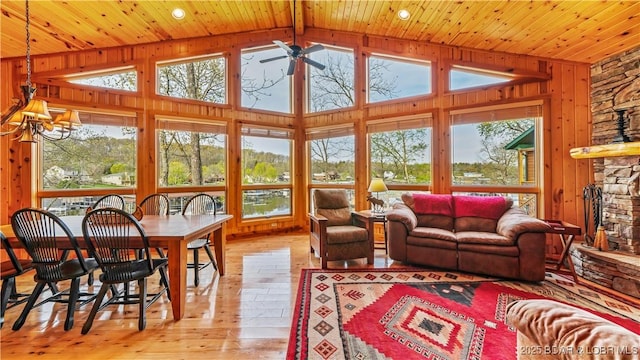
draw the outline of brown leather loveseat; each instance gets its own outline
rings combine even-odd
[[[528,281],[542,281],[545,276],[545,234],[550,228],[546,222],[527,215],[522,209],[513,206],[512,199],[495,196],[473,196],[443,195],[419,193],[406,193],[401,196],[404,202],[395,204],[387,214],[388,225],[387,232],[390,258],[407,263]]]

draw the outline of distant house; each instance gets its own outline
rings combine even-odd
[[[57,183],[61,181],[75,181],[79,183],[87,183],[90,181],[90,177],[88,175],[85,171],[66,170],[58,166],[52,166],[44,172],[44,176],[45,180],[49,183]]]
[[[535,134],[534,127],[532,126],[506,145],[505,144],[504,150],[515,150],[519,152],[518,160],[519,182],[521,184],[531,184],[535,183]]]
[[[134,184],[135,177],[130,175],[126,173],[118,173],[105,175],[101,177],[101,182],[107,184],[111,184],[119,186],[129,186]]]

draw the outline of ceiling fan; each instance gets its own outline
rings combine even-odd
[[[296,23],[296,14],[295,5],[297,1],[294,1],[293,16],[293,44],[289,46],[283,42],[278,40],[273,40],[274,43],[286,51],[287,55],[283,55],[275,57],[260,60],[259,62],[264,63],[289,57],[290,58],[289,65],[287,72],[287,75],[293,75],[298,58],[299,59],[306,63],[319,69],[320,70],[324,70],[325,66],[305,56],[306,55],[324,49],[324,47],[320,44],[316,44],[306,48],[299,47],[296,43],[296,35],[295,31]]]

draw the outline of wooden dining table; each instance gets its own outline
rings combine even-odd
[[[140,222],[149,240],[149,245],[154,248],[159,247],[168,249],[168,267],[173,317],[175,321],[179,320],[184,317],[186,299],[187,277],[187,243],[210,234],[210,239],[213,243],[218,270],[220,276],[224,275],[225,265],[226,223],[233,215],[222,214],[217,215],[144,215]],[[86,248],[82,231],[82,220],[85,216],[61,216],[62,220],[69,228],[81,247]],[[10,225],[1,225],[0,229],[15,247],[21,247],[20,243],[15,236]]]

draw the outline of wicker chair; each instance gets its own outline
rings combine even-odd
[[[24,323],[28,314],[34,307],[49,301],[68,303],[68,308],[64,327],[65,331],[69,330],[73,327],[75,307],[77,303],[81,306],[95,299],[95,294],[81,293],[79,289],[81,277],[89,274],[99,267],[95,259],[84,257],[75,238],[65,223],[55,215],[45,210],[32,208],[25,208],[15,212],[11,218],[12,227],[15,235],[32,259],[32,264],[36,271],[35,281],[36,285],[21,314],[13,325],[13,330],[19,330]],[[46,284],[54,290],[53,294],[36,305],[36,303]],[[70,279],[71,285],[68,291],[56,291],[57,287],[50,285]],[[74,252],[75,258],[67,258],[70,251]]]
[[[323,269],[327,268],[327,261],[344,260],[359,258],[367,258],[367,263],[372,265],[374,256],[373,227],[373,218],[362,216],[351,211],[346,191],[341,189],[317,189],[313,191],[314,207],[314,212],[310,214],[310,243],[311,251],[316,253],[321,259],[321,265]]]
[[[167,275],[167,258],[151,258],[148,238],[139,222],[130,214],[123,210],[112,208],[94,209],[86,215],[82,223],[82,231],[90,252],[99,265],[102,271],[100,278],[102,284],[92,309],[82,329],[82,334],[87,334],[91,328],[97,312],[108,305],[139,304],[139,312],[138,329],[143,330],[146,326],[146,309],[164,294],[170,299],[169,286],[169,279]],[[106,292],[121,283],[127,288],[131,281],[138,281],[138,294],[131,294],[127,291],[123,291],[116,294],[103,303]],[[147,294],[147,278],[154,274],[158,269],[160,273],[160,290],[156,293]]]

